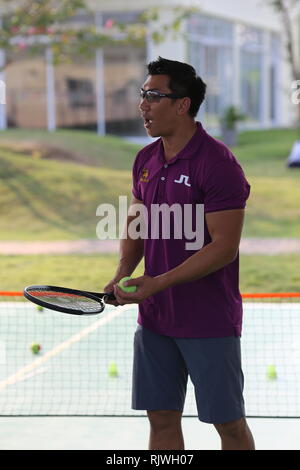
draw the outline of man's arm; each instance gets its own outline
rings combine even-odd
[[[144,244],[142,239],[131,239],[128,232],[128,228],[130,224],[138,215],[136,214],[134,215],[128,215],[124,229],[122,239],[120,240],[119,251],[119,263],[115,274],[113,279],[104,287],[104,292],[109,292],[113,291],[113,285],[118,282],[121,278],[126,276],[130,276],[133,272],[142,259],[144,254]],[[141,204],[143,203],[134,197],[132,197],[129,209],[129,214],[130,214],[130,208],[135,204]]]
[[[156,278],[163,289],[179,284],[196,280],[220,269],[233,261],[236,257],[238,252],[241,236],[244,218],[244,209],[239,210],[231,210],[206,214],[206,220],[208,229],[212,241],[177,267],[161,275]]]
[[[123,293],[119,288],[115,288],[115,294],[118,298],[119,303],[133,303],[138,302],[160,291],[176,285],[193,281],[204,277],[213,272],[218,270],[234,261],[238,253],[244,218],[244,209],[230,210],[212,213],[208,213],[206,216],[207,227],[211,237],[211,242],[174,269],[153,278],[149,276],[143,276],[128,282],[128,285],[138,285],[137,293],[128,294]]]

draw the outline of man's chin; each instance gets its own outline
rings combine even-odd
[[[160,137],[160,134],[156,132],[155,132],[151,129],[146,129],[147,135],[152,138],[155,138]]]

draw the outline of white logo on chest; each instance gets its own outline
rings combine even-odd
[[[191,184],[187,181],[189,180],[189,176],[183,175],[183,174],[181,175],[179,180],[174,180],[174,182],[180,184],[184,184],[189,187],[191,187]]]

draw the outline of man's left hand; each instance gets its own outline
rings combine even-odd
[[[136,286],[137,288],[136,292],[132,293],[127,293],[122,290],[116,283],[114,286],[114,294],[120,306],[121,305],[135,303],[139,303],[159,291],[158,279],[145,275],[140,277],[128,280],[124,284],[125,287]]]

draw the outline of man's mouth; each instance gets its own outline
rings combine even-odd
[[[144,118],[144,127],[148,129],[151,127],[153,121],[152,119]]]

